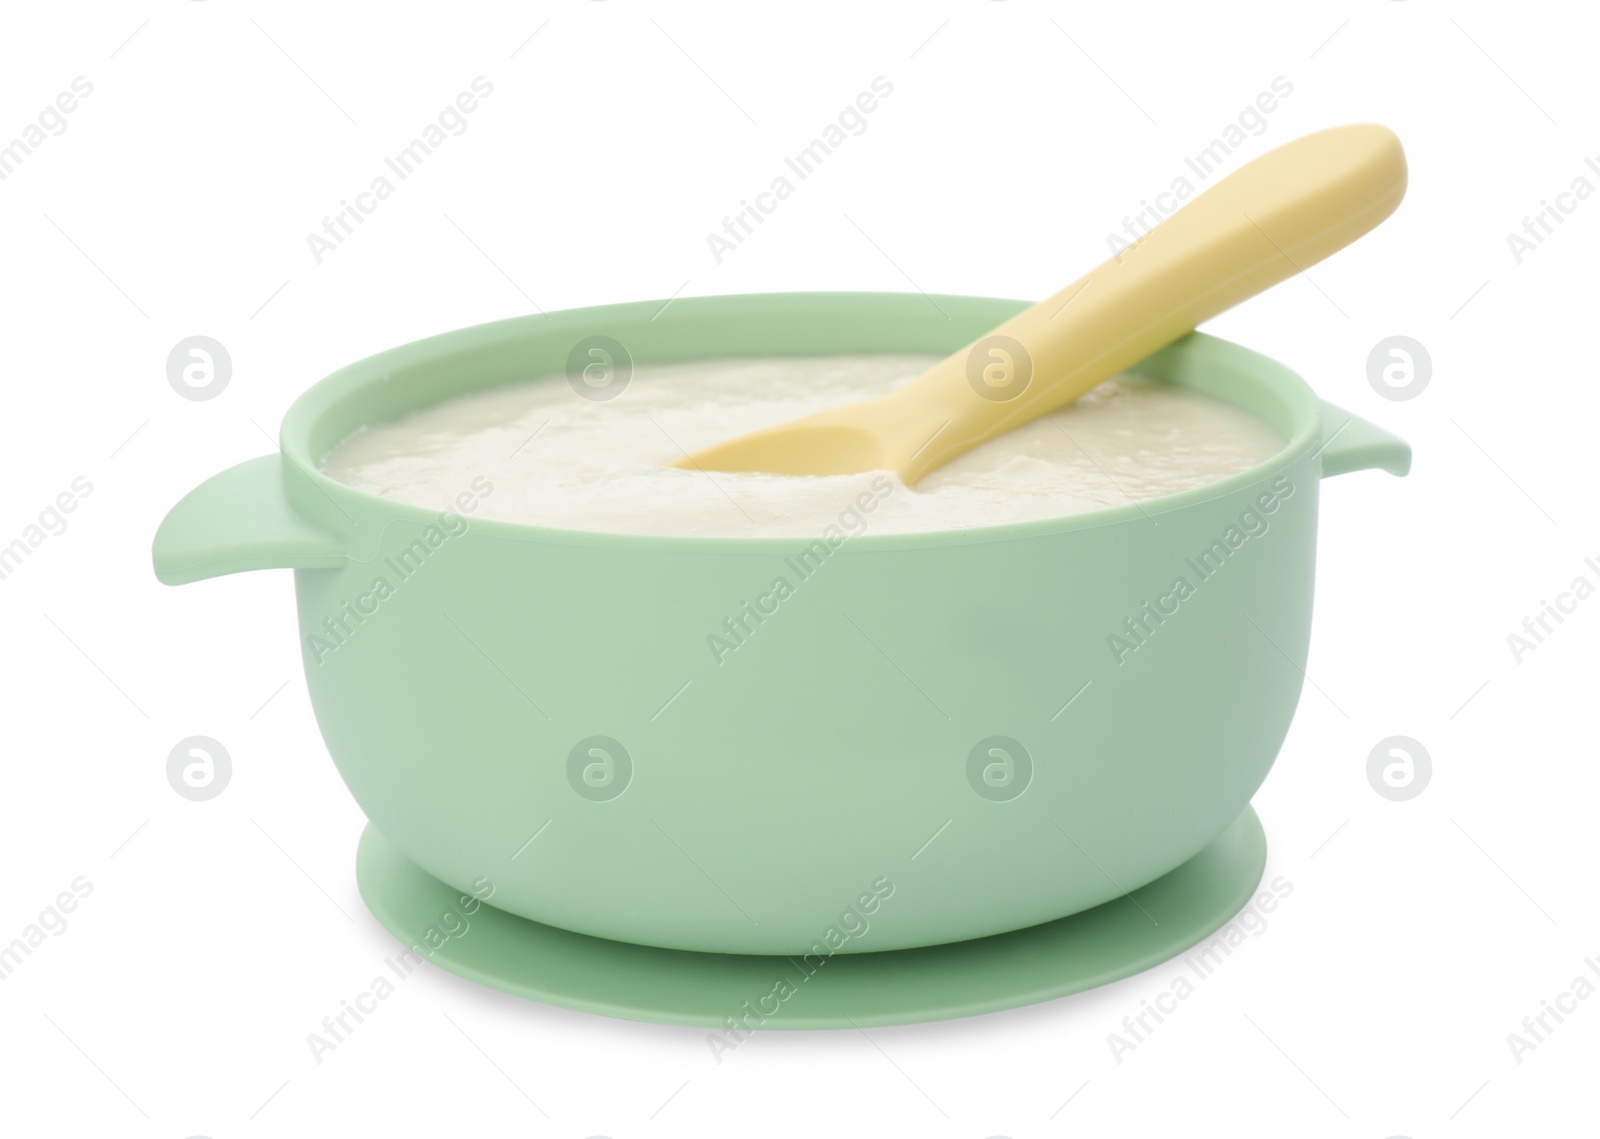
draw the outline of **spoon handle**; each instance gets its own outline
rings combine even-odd
[[[948,426],[902,471],[909,483],[963,452],[1022,423],[1052,412],[1194,329],[1200,323],[1316,263],[1370,231],[1396,208],[1406,189],[1406,161],[1398,138],[1384,126],[1365,124],[1332,128],[1294,140],[1248,163],[1156,225],[1139,240],[1052,297],[1023,312],[901,389],[895,396],[944,406],[953,415]]]

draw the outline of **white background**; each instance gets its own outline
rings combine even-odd
[[[0,186],[7,410],[0,418],[0,545],[81,475],[94,491],[0,588],[6,697],[6,791],[0,805],[0,942],[10,942],[79,875],[94,891],[0,988],[0,1128],[8,1133],[141,1136],[922,1134],[961,1137],[1131,1133],[1324,1136],[1594,1134],[1600,998],[1589,999],[1519,1065],[1505,1039],[1599,957],[1594,696],[1600,600],[1590,600],[1518,664],[1505,639],[1600,555],[1592,492],[1596,378],[1591,346],[1600,201],[1589,199],[1518,265],[1505,238],[1600,156],[1591,17],[1580,5],[1389,3],[1082,4],[253,4],[150,2],[9,6],[0,29],[0,142],[12,138],[79,75],[94,91]],[[1257,803],[1271,843],[1267,873],[1295,884],[1269,925],[1120,1064],[1105,1039],[1177,972],[1170,965],[1064,1001],[960,1022],[861,1032],[767,1033],[716,1064],[700,1030],[635,1024],[538,1006],[425,969],[319,1065],[305,1036],[370,982],[396,944],[364,910],[352,869],[362,819],[322,749],[300,673],[287,572],[258,573],[168,590],[149,571],[149,539],[166,508],[204,476],[265,451],[291,399],[334,367],[411,338],[542,308],[747,291],[842,288],[1044,297],[1104,257],[1113,231],[1280,75],[1294,88],[1227,168],[1302,133],[1346,121],[1380,120],[1398,131],[1411,158],[1411,192],[1396,216],[1354,248],[1208,326],[1296,367],[1321,394],[1407,437],[1417,453],[1411,478],[1361,473],[1326,484],[1310,677],[1292,733]],[[716,264],[704,239],[880,74],[895,93],[743,246]],[[480,74],[495,90],[441,149],[319,266],[304,239]],[[164,776],[168,750],[191,734],[215,736],[233,755],[233,782],[212,802],[180,799]],[[164,374],[171,346],[194,333],[218,338],[234,360],[229,388],[208,403],[180,398]],[[1433,756],[1433,781],[1410,802],[1386,801],[1366,781],[1368,751],[1391,734],[1414,736]],[[1393,333],[1425,344],[1434,374],[1420,397],[1397,403],[1368,385],[1367,353]]]

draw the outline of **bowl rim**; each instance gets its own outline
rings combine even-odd
[[[655,319],[665,311],[702,320],[735,321],[784,315],[791,310],[838,313],[881,320],[908,316],[918,306],[963,310],[977,330],[967,344],[1033,301],[951,294],[819,291],[733,294],[581,307],[469,326],[409,342],[352,362],[316,382],[293,401],[283,417],[278,440],[282,456],[300,478],[285,478],[285,492],[305,514],[341,531],[322,507],[331,505],[348,521],[346,506],[427,527],[443,512],[383,497],[335,480],[322,471],[311,440],[327,418],[412,370],[424,368],[475,350],[504,349],[536,336],[611,333]],[[1321,432],[1320,400],[1302,377],[1280,362],[1220,337],[1194,331],[1128,370],[1192,387],[1191,377],[1173,378],[1174,371],[1198,368],[1205,374],[1240,377],[1278,400],[1285,423],[1268,422],[1285,440],[1277,452],[1246,470],[1173,494],[1075,514],[964,529],[847,535],[832,553],[865,553],[926,546],[957,546],[1035,538],[1133,523],[1154,524],[1155,517],[1187,509],[1267,483],[1310,451]],[[517,542],[695,553],[788,549],[821,540],[822,536],[724,536],[629,534],[556,528],[463,516],[469,533]],[[763,355],[758,351],[709,351],[690,356],[633,355],[634,363]],[[770,355],[863,355],[875,350],[823,349],[811,353],[782,351]],[[497,380],[458,388],[457,395],[517,381]],[[1264,419],[1268,416],[1221,391],[1208,391]],[[917,352],[915,347],[884,347],[876,352]],[[439,400],[423,400],[405,409],[417,410]],[[531,379],[550,372],[541,369],[520,378]]]

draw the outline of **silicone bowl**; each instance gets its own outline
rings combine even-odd
[[[949,533],[874,535],[864,510],[829,541],[640,537],[561,531],[461,518],[379,499],[324,478],[316,461],[353,430],[462,392],[563,370],[577,342],[596,333],[618,340],[636,362],[746,355],[954,351],[1026,306],[1019,301],[907,294],[797,294],[708,298],[594,308],[508,320],[425,339],[353,364],[311,387],[286,414],[279,454],[248,461],[206,481],[172,509],[154,540],[156,575],[173,584],[244,570],[294,567],[307,686],[327,747],[358,804],[393,847],[448,886],[516,915],[588,935],[661,947],[752,954],[803,954],[831,929],[849,932],[839,951],[888,950],[968,939],[1047,922],[1123,895],[1188,861],[1239,817],[1275,759],[1300,694],[1310,629],[1319,480],[1366,466],[1406,472],[1407,445],[1322,401],[1287,368],[1238,346],[1197,333],[1148,359],[1140,372],[1220,396],[1263,417],[1287,439],[1279,454],[1252,470],[1182,494],[1081,516]]]

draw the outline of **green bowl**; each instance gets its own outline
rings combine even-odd
[[[909,294],[773,294],[620,305],[507,320],[422,340],[353,364],[311,387],[286,414],[278,453],[214,476],[173,508],[153,543],[157,577],[173,584],[244,570],[294,567],[308,692],[329,751],[360,806],[392,846],[441,882],[510,913],[583,934],[659,947],[752,954],[879,951],[965,940],[1047,922],[1125,895],[1192,858],[1238,819],[1274,761],[1299,697],[1310,629],[1318,489],[1323,476],[1371,466],[1406,472],[1406,444],[1324,402],[1287,368],[1241,347],[1196,333],[1145,361],[1140,372],[1221,397],[1266,419],[1287,441],[1277,456],[1244,473],[1163,499],[1059,519],[943,533],[876,535],[865,512],[825,540],[641,537],[543,529],[472,518],[480,488],[464,487],[458,517],[385,501],[321,476],[316,461],[352,430],[467,391],[564,370],[576,344],[592,334],[615,338],[636,362],[751,355],[953,352],[1026,306],[1018,301]]]

